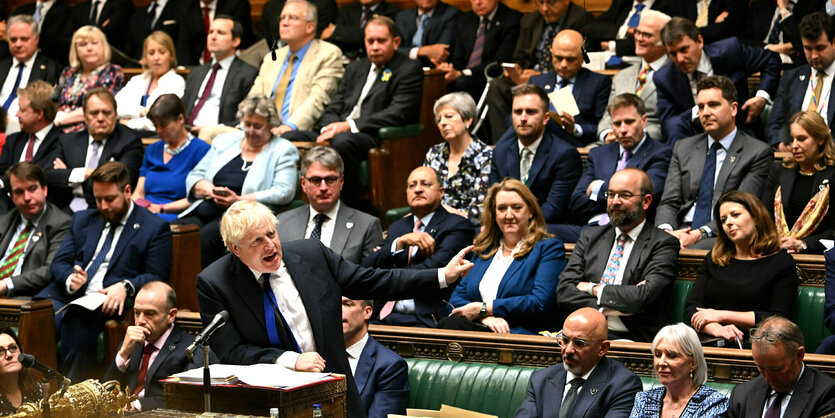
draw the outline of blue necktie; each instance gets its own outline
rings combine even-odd
[[[33,16],[36,25],[40,30],[40,23],[42,19],[42,17],[43,3],[38,2],[35,14]]]
[[[630,17],[627,23],[627,27],[633,28],[638,27],[640,19],[640,14],[645,7],[644,3],[640,3],[635,6],[635,11]]]
[[[711,219],[712,207],[712,202],[714,190],[714,180],[716,171],[717,155],[717,150],[723,146],[716,140],[711,147],[706,160],[699,187],[699,191],[693,218],[691,225],[691,229],[696,229],[709,223]]]
[[[3,105],[3,106],[6,111],[17,96],[17,91],[19,87],[21,82],[24,65],[21,61],[18,65],[19,69],[12,91]]]
[[[428,22],[429,16],[426,14],[421,14],[419,20],[417,27],[417,30],[413,37],[412,42],[412,47],[422,47],[422,40],[425,27]]]
[[[266,324],[267,332],[271,345],[278,347],[282,347],[286,350],[293,351],[301,353],[301,349],[296,340],[290,328],[279,309],[274,295],[269,283],[270,277],[270,273],[262,273],[263,282],[262,285],[263,300]],[[277,330],[276,317],[280,321],[288,340],[286,344],[281,342]]]
[[[86,271],[87,273],[88,281],[93,277],[103,262],[107,254],[110,250],[113,240],[116,228],[119,224],[111,222],[110,229],[106,238],[100,250],[96,255]]]

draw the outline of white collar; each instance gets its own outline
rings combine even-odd
[[[348,355],[355,359],[359,359],[368,341],[369,337],[367,330],[363,337],[358,341],[349,347],[345,348]]]

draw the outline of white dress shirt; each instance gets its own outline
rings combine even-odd
[[[787,407],[790,402],[794,392],[796,384],[800,379],[805,371],[805,364],[802,364],[801,372],[798,377],[791,389],[787,393],[782,400],[781,404],[781,408],[780,417],[785,417]],[[763,409],[762,418],[765,418],[765,414],[770,406],[771,406],[776,399],[777,391],[776,393],[773,389],[769,389],[769,394],[767,398]]]
[[[104,289],[103,284],[104,278],[109,267],[109,263],[128,219],[134,209],[134,204],[129,200],[129,208],[124,216],[115,227],[114,236],[110,248],[101,264],[92,277],[88,277],[87,282],[86,294],[98,293],[98,290]],[[90,266],[103,246],[107,236],[114,225],[110,222],[106,222],[98,241],[94,255],[91,259],[83,268],[86,271]],[[75,294],[77,290],[73,291],[70,286],[72,274],[66,277],[66,289],[69,294]]]
[[[819,100],[817,108],[818,113],[822,116],[825,122],[829,123],[827,112],[831,91],[833,79],[835,75],[835,61],[824,70],[825,75],[823,79],[823,85],[821,91],[822,96]],[[811,68],[810,79],[801,106],[800,110],[805,111],[808,107],[812,99],[814,89],[817,78],[818,70]]]
[[[412,314],[416,311],[414,299],[406,299],[397,301],[392,311],[403,314]],[[421,218],[421,225],[418,232],[425,232],[425,228],[434,216],[435,212],[434,211]],[[391,248],[392,256],[406,250],[405,248],[396,252],[397,245],[399,238],[394,240]],[[411,253],[412,258],[418,253],[418,246],[411,246],[407,248]]]
[[[514,257],[521,248],[522,240],[519,241],[511,252],[510,256],[506,257],[503,254],[504,242],[502,238],[500,246],[496,253],[493,257],[479,284],[479,292],[484,303],[491,303],[497,298],[498,290],[506,272],[514,260]]]
[[[646,224],[646,219],[627,233],[628,238],[624,244],[623,253],[620,264],[612,285],[621,285],[623,281],[623,277],[628,263],[631,252],[638,237]],[[628,332],[628,329],[622,321],[619,316],[607,316],[608,329],[621,332]],[[617,240],[623,232],[619,227],[616,227],[614,240],[608,258],[605,260],[610,260],[617,247]],[[604,288],[608,285],[602,284],[598,289],[597,303],[599,307],[602,300]]]
[[[35,133],[35,140],[33,145],[32,156],[36,155],[40,147],[48,133],[53,128],[53,124],[49,122],[49,124],[40,130]],[[26,150],[28,146],[28,140],[26,145],[24,147],[18,160],[18,162],[22,162],[26,160]]]
[[[220,66],[218,70],[209,96],[194,121],[195,126],[218,125],[219,112],[221,100],[221,95],[225,81],[232,63],[235,58],[233,54],[219,61],[212,61],[212,63],[219,62]],[[201,84],[193,105],[196,105],[202,95],[213,70],[209,69]]]
[[[587,382],[590,375],[593,371],[597,364],[585,374],[582,376],[578,376],[567,370],[566,371],[566,379],[564,383],[564,387],[562,397],[563,400],[572,386],[568,383],[579,377],[585,380],[584,385],[586,381]],[[579,395],[579,388],[578,390],[578,397]]]
[[[320,240],[326,247],[330,248],[335,228],[336,219],[340,205],[340,201],[337,200],[336,204],[328,211],[323,213],[328,217],[321,225]],[[309,213],[309,217],[304,238],[309,239],[316,224],[315,217],[321,212],[317,212],[311,205]]]
[[[348,360],[352,375],[356,375],[356,369],[363,350],[366,345],[368,341],[369,336],[367,331],[362,338],[358,341],[346,349]]]
[[[165,346],[165,343],[173,330],[173,326],[167,329],[155,342],[151,343],[147,341],[143,344],[143,350],[148,344],[152,344],[156,349],[149,355],[148,369],[150,370],[151,365],[153,364],[158,355]],[[117,353],[115,360],[116,366],[119,371],[124,373],[130,365],[130,358],[124,359]],[[141,404],[139,400],[144,398],[146,387],[136,395],[137,399],[133,402],[133,406],[138,410],[141,411]]]
[[[13,92],[13,88],[19,71],[18,64],[21,62],[16,58],[12,56],[12,63],[7,76],[0,90],[0,104],[3,104]],[[16,97],[9,106],[7,110],[7,127],[5,133],[10,134],[15,133],[20,131],[20,126],[16,115],[19,109],[19,97]],[[35,60],[37,56],[37,50],[28,61],[23,62],[23,70],[18,88],[23,88],[27,86]]]

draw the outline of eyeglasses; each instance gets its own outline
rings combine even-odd
[[[569,344],[573,344],[576,350],[580,350],[584,349],[592,344],[595,341],[591,341],[579,338],[570,338],[564,335],[563,331],[559,331],[556,336],[557,341],[557,345],[562,348],[566,348]]]
[[[12,355],[20,352],[20,348],[15,343],[11,344],[6,348],[2,347],[0,347],[0,357],[6,357],[7,353]]]
[[[307,181],[315,185],[320,185],[323,180],[329,186],[333,186],[338,180],[340,176],[328,176],[326,177],[304,177]]]
[[[640,196],[638,194],[634,194],[630,192],[617,192],[610,190],[608,190],[604,192],[604,196],[609,200],[613,200],[617,197],[620,197],[622,201],[623,200],[628,200],[636,196]]]
[[[751,340],[757,340],[764,339],[769,342],[773,343],[778,341],[778,339],[782,338],[786,338],[786,336],[778,331],[770,330],[765,330],[758,328],[751,328],[749,331]]]

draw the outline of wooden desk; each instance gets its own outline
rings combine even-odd
[[[342,418],[346,416],[345,392],[347,387],[345,378],[334,377],[333,379],[315,383],[291,390],[256,387],[241,385],[213,385],[211,392],[211,407],[213,412],[260,415],[268,417],[270,408],[279,407],[279,416],[283,418],[306,418],[311,416],[313,403],[321,404],[324,417]],[[203,385],[164,381],[164,394],[167,408],[187,412],[203,412]]]

